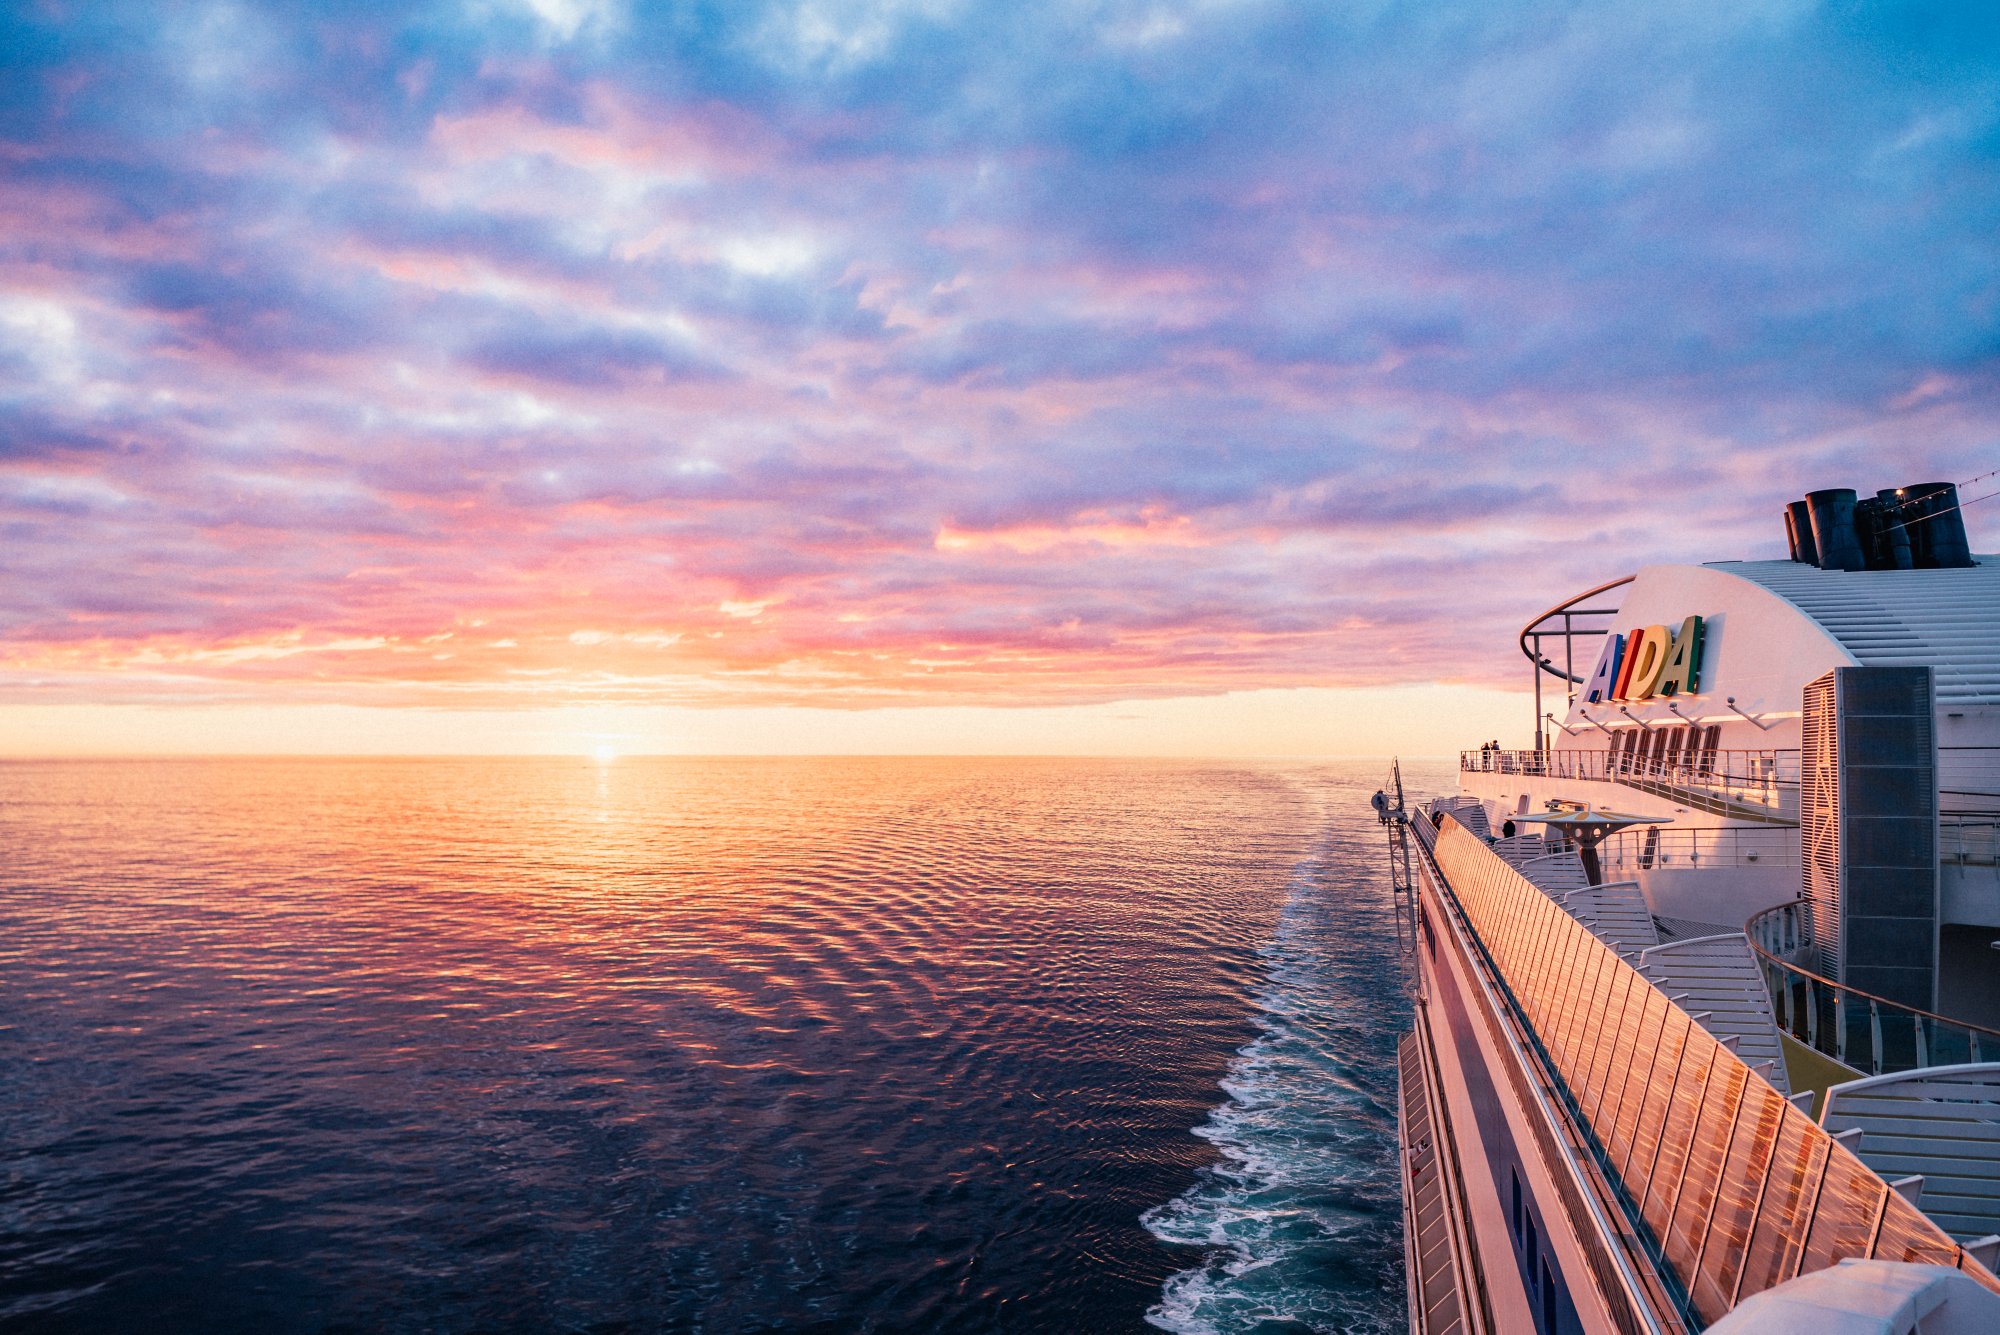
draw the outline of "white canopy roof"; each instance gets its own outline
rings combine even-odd
[[[1844,572],[1787,561],[1713,562],[1710,568],[1753,582],[1799,608],[1863,665],[1933,666],[1939,705],[2000,705],[2000,556],[1975,556],[1978,565],[1964,569]]]

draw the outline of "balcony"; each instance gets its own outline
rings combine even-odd
[[[1758,867],[1799,869],[1801,862],[1801,841],[1796,828],[1744,827],[1690,828],[1669,826],[1621,831],[1600,841],[1596,856],[1605,879],[1627,879],[1640,872],[1662,870],[1713,870]]]
[[[1593,750],[1483,750],[1461,751],[1460,772],[1612,783],[1662,797],[1686,807],[1730,818],[1786,825],[1797,824],[1799,783],[1799,755],[1795,749],[1749,750],[1697,749],[1668,757],[1653,757],[1635,753]]]
[[[2000,818],[1992,815],[1968,815],[1948,814],[1940,816],[1938,852],[1941,866],[1979,867],[1992,868],[2000,864]]]

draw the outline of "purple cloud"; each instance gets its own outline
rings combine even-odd
[[[1405,5],[1352,14],[1311,6],[1008,6],[940,17],[924,7],[856,6],[831,26],[776,0],[690,20],[663,7],[605,2],[547,19],[533,7],[46,6],[3,20],[0,140],[0,681],[86,695],[228,688],[257,698],[462,699],[1045,700],[1512,673],[1511,629],[1541,601],[1654,560],[1776,554],[1781,503],[1809,487],[1968,477],[1991,466],[2000,391],[2000,31],[1974,14]]]

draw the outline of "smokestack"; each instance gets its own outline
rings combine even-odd
[[[1851,488],[1820,490],[1808,493],[1805,500],[1809,509],[1812,533],[1821,568],[1858,571],[1866,567],[1865,558],[1857,538],[1855,523],[1856,492]]]
[[[1804,501],[1795,501],[1788,504],[1785,514],[1786,527],[1791,560],[1815,566],[1819,564],[1818,551],[1813,539],[1809,507]]]
[[[1861,500],[1856,507],[1857,532],[1870,570],[1906,570],[1912,568],[1911,544],[1899,511],[1899,501],[1894,490],[1884,490],[1874,497]]]
[[[1948,483],[1926,483],[1902,487],[1883,496],[1895,498],[1903,524],[1909,536],[1913,565],[1917,568],[1965,568],[1973,565],[1966,531],[1955,485]]]

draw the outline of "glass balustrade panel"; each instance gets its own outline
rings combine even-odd
[[[1449,887],[1584,1122],[1587,1138],[1706,1321],[1745,1296],[1867,1250],[1881,1222],[1877,1254],[1956,1264],[1961,1254],[1931,1223],[1828,1137],[1614,952],[1513,869],[1461,832],[1437,842],[1458,869]],[[1847,1033],[1873,1018],[1865,1006],[1846,1006]],[[1820,1001],[1808,995],[1795,1010]]]
[[[1642,1103],[1630,1159],[1621,1166],[1622,1175],[1635,1202],[1645,1196],[1655,1160],[1660,1156],[1670,1108],[1674,1099],[1689,1036],[1695,1028],[1684,1013],[1670,1003],[1666,1008],[1659,1047]]]
[[[1806,1239],[1802,1272],[1813,1272],[1845,1259],[1866,1256],[1886,1187],[1881,1180],[1850,1153],[1836,1146],[1832,1151]]]
[[[1691,1027],[1679,1061],[1679,1067],[1660,1137],[1659,1150],[1648,1173],[1641,1213],[1656,1238],[1667,1239],[1671,1226],[1673,1205],[1695,1135],[1696,1122],[1706,1097],[1716,1045],[1698,1026]]]
[[[1673,1223],[1665,1241],[1665,1252],[1677,1274],[1696,1278],[1696,1263],[1703,1251],[1710,1219],[1719,1193],[1724,1162],[1731,1148],[1738,1114],[1750,1077],[1740,1062],[1716,1062],[1701,1112],[1695,1121],[1685,1167],[1673,1210]]]
[[[1560,927],[1564,942],[1562,958],[1565,977],[1561,980],[1550,1037],[1566,1075],[1572,1074],[1580,1064],[1580,1052],[1585,1041],[1582,1036],[1589,1017],[1586,1012],[1588,999],[1597,984],[1601,965],[1601,948],[1587,930],[1573,919]]]
[[[1733,1129],[1730,1150],[1721,1172],[1719,1191],[1690,1289],[1696,1308],[1706,1320],[1714,1320],[1733,1305],[1734,1292],[1743,1272],[1751,1235],[1786,1106],[1785,1099],[1761,1081],[1749,1082]]]
[[[1609,1125],[1607,1149],[1614,1163],[1622,1167],[1630,1162],[1641,1116],[1662,1048],[1661,1040],[1671,1006],[1657,990],[1649,986],[1639,991],[1637,1011],[1627,1019],[1631,1036],[1632,1056]]]
[[[1737,1299],[1773,1286],[1796,1274],[1796,1252],[1806,1228],[1806,1213],[1818,1188],[1831,1143],[1803,1114],[1792,1109],[1781,1112],[1779,1129],[1750,1238]]]
[[[1895,1261],[1958,1266],[1962,1255],[1959,1246],[1939,1236],[1935,1225],[1914,1205],[1892,1192],[1888,1201],[1873,1253],[1875,1258]]]
[[[1601,1143],[1610,1131],[1612,1109],[1618,1095],[1622,1092],[1625,1076],[1636,1051],[1627,1022],[1630,1012],[1638,1008],[1637,994],[1648,989],[1646,981],[1621,962],[1606,972],[1612,983],[1604,997],[1599,1038],[1587,1076],[1588,1085],[1583,1104],[1586,1115],[1596,1129]]]

